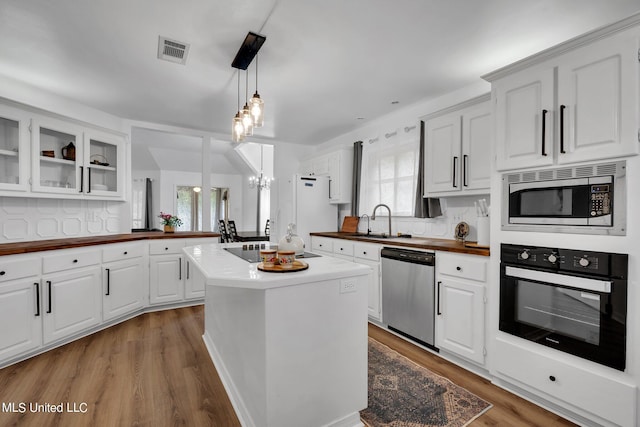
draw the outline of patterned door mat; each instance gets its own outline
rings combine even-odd
[[[368,358],[368,406],[361,414],[361,419],[369,427],[460,427],[466,425],[492,407],[492,405],[463,388],[415,363],[383,344],[369,337]]]

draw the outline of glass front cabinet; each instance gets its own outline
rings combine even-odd
[[[0,104],[0,190],[10,194],[15,191],[23,192],[28,190],[29,168],[29,126],[30,118],[25,112],[11,107]]]
[[[32,191],[37,193],[56,194],[72,197],[121,198],[123,194],[124,164],[124,140],[121,136],[84,128],[74,124],[59,120],[47,118],[33,118],[31,132],[32,140]]]

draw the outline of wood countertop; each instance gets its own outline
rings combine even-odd
[[[217,238],[221,235],[216,232],[177,232],[173,233],[155,232],[137,232],[135,233],[118,234],[71,238],[65,238],[45,240],[20,242],[0,244],[0,256],[63,249],[75,248],[89,246],[145,240],[184,238]]]
[[[422,249],[454,252],[484,256],[489,256],[491,251],[487,248],[468,246],[461,242],[450,239],[429,238],[423,237],[400,237],[378,238],[366,237],[356,233],[330,232],[314,232],[310,235],[316,236],[341,239],[380,244],[384,244],[403,247]],[[476,242],[468,242],[472,244]]]

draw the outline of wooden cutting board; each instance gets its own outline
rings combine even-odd
[[[342,232],[346,232],[353,233],[357,232],[358,223],[359,221],[359,217],[355,216],[346,216],[343,221],[342,227],[340,231]]]

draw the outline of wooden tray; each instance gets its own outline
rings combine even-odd
[[[269,272],[277,272],[282,273],[295,272],[305,270],[309,268],[309,265],[303,261],[295,260],[291,268],[283,268],[280,264],[276,264],[273,266],[266,267],[262,262],[257,265],[258,270]]]

